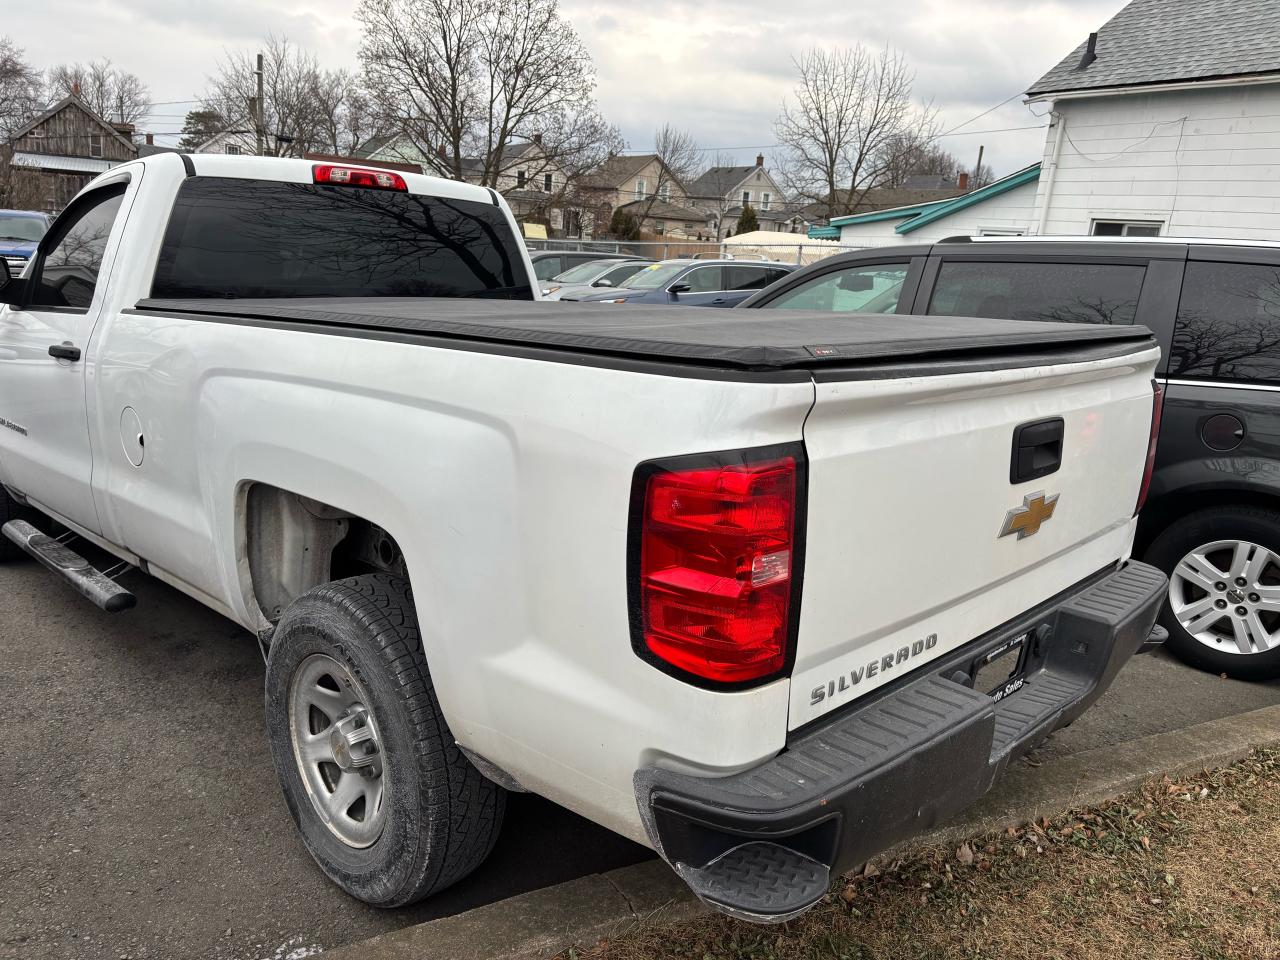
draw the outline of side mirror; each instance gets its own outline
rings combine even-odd
[[[605,279],[601,279],[595,282],[594,286],[599,287],[611,288],[613,285],[612,281]]]
[[[837,286],[842,290],[852,292],[864,292],[874,289],[874,276],[865,273],[851,272],[840,277]]]
[[[668,289],[668,291],[673,294],[677,294],[690,292],[692,288],[690,284],[682,282],[671,285]]]

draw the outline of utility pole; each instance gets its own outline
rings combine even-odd
[[[979,186],[978,181],[981,171],[984,151],[984,145],[980,145],[978,154],[977,163],[974,169],[972,179],[972,188],[975,189]]]
[[[264,156],[265,135],[264,105],[263,92],[264,68],[264,59],[263,54],[259,53],[256,59],[256,97],[254,101],[254,123],[255,127],[257,155]]]

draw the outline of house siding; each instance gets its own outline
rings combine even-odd
[[[847,245],[888,246],[898,244],[935,242],[951,236],[964,235],[977,235],[985,231],[1018,231],[1029,232],[1037,193],[1037,184],[1033,182],[1022,185],[958,211],[905,234],[896,233],[896,228],[907,218],[882,220],[868,223],[840,225],[840,242]]]
[[[1094,220],[1161,220],[1161,233],[1170,236],[1275,239],[1280,235],[1280,83],[1058,101],[1054,109],[1065,119],[1064,139],[1048,202],[1048,215],[1044,234],[1088,235]],[[1051,127],[1046,138],[1045,164],[1032,223],[1037,225],[1045,197],[1056,130]]]

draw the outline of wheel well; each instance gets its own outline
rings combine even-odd
[[[1211,488],[1210,489],[1172,492],[1149,502],[1141,512],[1134,548],[1134,556],[1139,557],[1143,556],[1156,537],[1176,521],[1192,513],[1208,508],[1232,506],[1249,506],[1280,510],[1280,492],[1270,493],[1256,490]]]
[[[408,576],[403,554],[396,540],[386,530],[365,518],[314,499],[266,484],[254,483],[243,493],[243,569],[248,573],[250,593],[265,619],[274,624],[294,599],[311,588],[330,581],[371,572],[385,572]]]

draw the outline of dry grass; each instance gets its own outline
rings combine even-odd
[[[863,960],[899,958],[1051,958],[1055,960],[1142,960],[1146,958],[1280,958],[1280,752],[1261,753],[1224,770],[1185,780],[1152,782],[1143,792],[1106,805],[969,841],[957,849],[929,848],[868,869],[867,874],[842,881],[811,913],[780,927],[758,928],[719,916],[665,929],[638,930],[610,942],[562,955],[573,960]]]

